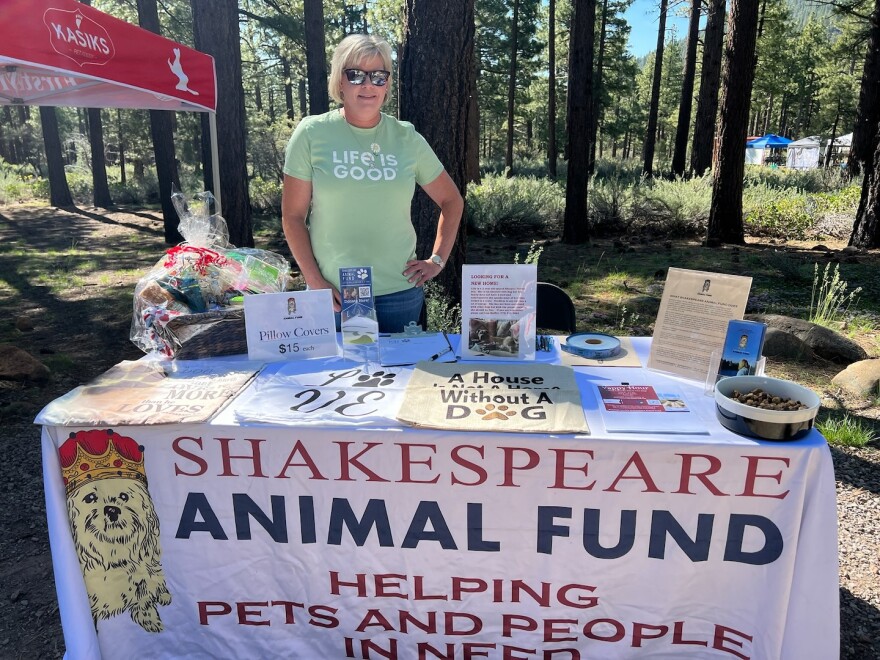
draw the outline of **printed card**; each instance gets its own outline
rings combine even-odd
[[[250,360],[278,361],[297,360],[338,355],[338,349],[331,293],[329,289],[271,293],[244,296],[244,306],[248,355]]]

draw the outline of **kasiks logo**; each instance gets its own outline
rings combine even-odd
[[[43,20],[49,32],[50,42],[55,52],[70,59],[82,67],[86,65],[105,65],[115,56],[115,47],[108,31],[101,25],[78,10],[73,11],[50,8],[44,13]]]

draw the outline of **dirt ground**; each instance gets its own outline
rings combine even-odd
[[[61,658],[64,650],[48,542],[42,486],[39,429],[31,423],[43,405],[124,359],[136,359],[143,354],[129,339],[132,292],[136,282],[162,255],[165,249],[160,212],[136,210],[106,212],[94,208],[65,211],[34,206],[0,207],[0,333],[0,344],[9,343],[22,348],[51,368],[49,383],[38,385],[0,380],[0,424],[6,439],[0,446],[0,599],[4,606],[0,622],[0,658]],[[841,609],[842,631],[842,659],[851,660],[880,657],[877,557],[850,561],[842,548]],[[880,513],[877,502],[880,449],[870,448],[855,452],[834,449],[835,462],[857,461],[867,476],[857,483],[838,484],[838,491],[868,501],[863,514],[872,518],[869,526],[848,518],[841,522],[841,537],[850,547],[876,553],[877,539],[858,536],[873,530]],[[484,242],[474,242],[471,248],[491,257],[491,248]],[[258,246],[282,251],[282,243],[276,241]]]

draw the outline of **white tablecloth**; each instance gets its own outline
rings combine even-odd
[[[50,539],[68,657],[310,658],[751,658],[826,659],[839,657],[837,533],[834,474],[829,449],[817,431],[794,443],[761,442],[729,433],[715,421],[713,403],[699,385],[634,368],[591,368],[578,374],[590,436],[432,431],[397,427],[239,423],[236,407],[253,405],[253,392],[245,392],[209,424],[122,427],[112,430],[143,445],[149,492],[160,524],[161,572],[172,602],[156,607],[163,630],[150,633],[126,611],[99,619],[96,631],[68,516],[57,448],[78,428],[44,427],[42,442]],[[706,434],[607,433],[591,385],[622,382],[667,385],[682,392],[694,414],[705,422]],[[301,363],[302,374],[321,368],[319,363]],[[648,340],[635,340],[644,357]]]

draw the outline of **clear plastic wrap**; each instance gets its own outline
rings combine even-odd
[[[238,248],[229,244],[227,222],[219,215],[209,213],[214,199],[210,192],[198,193],[191,204],[181,192],[175,192],[171,197],[180,218],[179,230],[185,241],[169,250],[135,286],[133,316],[130,338],[145,352],[177,357],[186,341],[207,331],[223,329],[225,334],[241,333],[234,341],[220,337],[215,355],[226,354],[229,350],[241,350],[244,330],[240,305],[242,295],[285,291],[287,287],[290,270],[289,263],[279,254],[257,248]],[[212,354],[211,342],[205,342],[202,336],[203,354],[192,357],[206,357]],[[238,323],[222,323],[227,316],[236,319]],[[188,328],[184,335],[174,331],[179,326]]]

